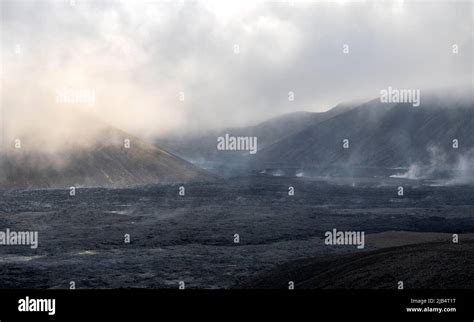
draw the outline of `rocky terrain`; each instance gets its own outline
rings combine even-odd
[[[474,238],[473,234],[466,236],[461,236],[462,242],[458,244],[450,243],[448,235],[443,242],[420,243],[406,246],[392,247],[356,254],[322,256],[288,262],[250,279],[239,287],[245,288],[268,289],[288,289],[288,281],[293,281],[296,289],[397,289],[399,280],[403,282],[404,289],[474,289]],[[409,236],[405,236],[407,244],[410,240]]]
[[[66,189],[0,191],[0,228],[15,230],[38,231],[39,246],[36,250],[26,246],[0,246],[0,288],[69,288],[69,281],[75,281],[78,288],[112,288],[129,287],[152,288],[178,288],[178,281],[185,281],[188,288],[229,288],[248,284],[249,280],[286,262],[300,259],[348,253],[348,257],[327,257],[340,263],[340,274],[344,274],[357,259],[354,254],[410,243],[443,242],[447,246],[437,246],[418,260],[409,261],[418,254],[416,249],[407,248],[406,256],[395,250],[375,254],[382,265],[371,267],[370,256],[362,260],[357,276],[363,276],[365,268],[373,278],[349,284],[350,276],[343,280],[334,278],[314,287],[390,287],[398,275],[394,273],[398,266],[404,279],[410,270],[434,279],[449,258],[459,258],[450,265],[460,276],[470,271],[465,261],[469,253],[461,236],[460,250],[450,243],[453,232],[463,235],[474,232],[474,191],[472,186],[435,186],[419,181],[391,178],[383,185],[376,179],[352,179],[352,184],[295,177],[250,176],[203,183],[187,183],[185,196],[178,196],[178,185],[154,185],[125,189],[90,188],[77,190],[76,196],[71,197]],[[341,230],[360,230],[366,233],[366,247],[360,250],[353,246],[329,246],[324,244],[324,233],[334,228]],[[402,183],[405,187],[405,197],[397,196],[397,187]],[[420,261],[425,257],[433,268],[426,270]],[[395,260],[400,255],[400,263],[392,267],[386,261]],[[288,196],[289,185],[295,187],[295,196]],[[320,272],[316,270],[301,276],[319,276]],[[280,285],[280,278],[273,278],[271,287]],[[130,234],[130,244],[124,242],[124,234]],[[457,286],[444,280],[442,287]],[[295,271],[300,269],[297,264],[289,264]],[[239,234],[239,243],[235,243],[235,234]],[[387,231],[395,232],[387,235],[379,235]],[[452,249],[452,255],[442,259]],[[420,245],[419,251],[429,248]]]

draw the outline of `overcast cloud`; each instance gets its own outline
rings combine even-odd
[[[93,110],[103,119],[126,130],[145,136],[159,135],[171,131],[207,127],[235,126],[255,123],[283,113],[302,110],[323,111],[343,101],[376,97],[381,89],[389,86],[401,88],[432,88],[450,86],[473,86],[473,1],[446,2],[436,1],[293,2],[221,1],[158,2],[154,1],[21,1],[1,0],[2,107],[6,109],[4,125],[13,129],[21,123],[13,120],[27,114],[34,121],[37,107],[57,104],[55,95],[59,89],[89,89],[95,92],[95,106],[79,103],[77,107]],[[294,91],[295,101],[288,101],[288,91]],[[453,43],[459,46],[459,54],[452,54]],[[343,44],[349,45],[349,54],[343,54]],[[180,92],[184,92],[184,101],[180,101]],[[234,53],[236,44],[240,52]]]

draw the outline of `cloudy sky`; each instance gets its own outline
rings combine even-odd
[[[15,123],[15,117],[29,115],[32,121],[39,106],[58,105],[58,92],[71,90],[93,93],[94,101],[81,99],[69,104],[76,108],[89,109],[105,120],[126,130],[148,136],[203,127],[216,127],[252,124],[280,114],[299,110],[324,111],[342,101],[377,97],[380,90],[389,86],[415,89],[473,85],[473,1],[331,1],[171,1],[57,1],[1,0],[2,107],[9,110],[4,115],[7,125]],[[294,101],[287,100],[289,91],[294,92]],[[453,54],[453,45],[457,45],[458,53]],[[349,51],[343,52],[345,44]]]

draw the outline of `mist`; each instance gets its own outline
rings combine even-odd
[[[436,2],[334,2],[204,1],[166,2],[158,1],[8,1],[1,1],[2,119],[3,141],[8,145],[16,138],[28,135],[48,143],[40,145],[41,149],[55,149],[71,142],[72,137],[95,136],[95,123],[90,121],[80,124],[77,111],[144,138],[153,138],[171,133],[193,132],[205,129],[254,124],[284,113],[302,110],[322,112],[343,101],[376,97],[381,89],[390,86],[429,88],[444,86],[472,86],[472,3],[468,1],[448,3]],[[460,51],[454,56],[452,50],[453,43]],[[288,101],[288,92],[294,93],[294,101]],[[343,45],[348,45],[349,53],[343,53]]]
[[[430,146],[428,149],[430,157],[426,162],[415,162],[409,165],[408,169],[391,176],[393,178],[398,178],[414,180],[436,180],[435,185],[466,185],[474,183],[474,170],[472,166],[474,163],[474,148],[454,158],[456,160],[450,161],[450,156],[438,146]]]

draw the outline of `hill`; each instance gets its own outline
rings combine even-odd
[[[7,145],[0,157],[0,188],[4,189],[27,188],[61,188],[73,186],[80,187],[122,187],[147,184],[212,179],[211,175],[188,162],[164,150],[137,137],[113,127],[103,124],[92,118],[78,114],[75,118],[85,118],[83,125],[87,124],[86,130],[90,135],[80,136],[80,131],[75,131],[76,136],[71,135],[64,139],[60,147],[48,147],[48,140],[42,140],[37,137],[41,134],[22,136],[21,149],[16,149],[13,144]],[[55,124],[49,124],[52,128]]]

